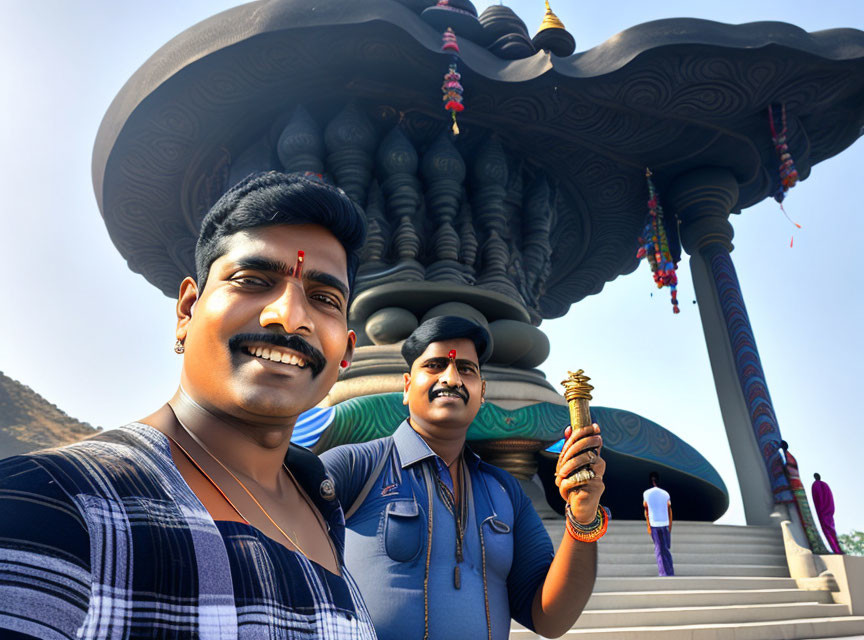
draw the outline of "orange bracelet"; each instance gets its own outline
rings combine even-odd
[[[607,531],[609,517],[607,511],[601,506],[598,507],[597,517],[601,520],[597,526],[590,530],[586,531],[578,529],[571,520],[572,516],[569,512],[569,503],[566,509],[567,514],[566,523],[566,530],[571,537],[575,540],[588,543],[595,542],[604,536]]]

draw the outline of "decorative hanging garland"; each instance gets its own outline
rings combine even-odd
[[[778,203],[782,203],[788,190],[795,186],[798,180],[798,174],[792,157],[787,144],[787,121],[785,104],[780,104],[780,116],[781,128],[778,134],[776,127],[776,118],[773,105],[769,105],[769,123],[774,146],[781,163],[779,167],[780,184],[773,197]]]
[[[787,121],[785,103],[780,105],[779,112],[781,128],[777,132],[775,110],[774,106],[769,104],[768,110],[770,131],[775,150],[780,161],[779,170],[780,183],[773,196],[778,203],[785,217],[797,228],[802,228],[800,224],[790,218],[782,204],[788,191],[795,186],[799,178],[797,170],[787,144]],[[790,241],[790,248],[794,244],[794,235]]]
[[[670,288],[673,313],[678,314],[680,311],[677,298],[677,264],[673,261],[669,247],[665,228],[663,210],[651,178],[652,172],[646,168],[646,179],[649,193],[648,208],[648,218],[639,241],[640,247],[637,253],[637,259],[647,258],[651,268],[654,280],[658,288],[666,286]]]
[[[452,58],[448,71],[444,76],[442,87],[444,109],[451,113],[452,125],[452,131],[455,136],[460,134],[456,118],[456,114],[464,111],[463,98],[463,88],[460,83],[461,77],[457,70],[459,48],[456,35],[449,26],[443,34],[442,52],[451,52]]]

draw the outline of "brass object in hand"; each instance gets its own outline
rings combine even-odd
[[[592,398],[590,393],[594,388],[587,382],[591,379],[585,375],[583,370],[579,369],[576,373],[568,372],[568,378],[561,383],[565,389],[564,394],[568,404],[571,425],[574,431],[591,424],[591,420],[589,406],[589,402]]]
[[[590,392],[595,388],[587,382],[591,379],[584,374],[584,370],[580,369],[575,372],[568,372],[568,378],[561,383],[564,387],[564,396],[568,403],[570,422],[573,432],[592,424],[589,403],[592,397]],[[595,476],[588,463],[576,470],[571,475],[576,477],[581,485]],[[594,452],[595,456],[591,456],[591,463],[596,459],[596,447],[585,450],[585,452]]]

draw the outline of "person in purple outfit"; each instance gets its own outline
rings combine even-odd
[[[671,500],[669,493],[659,487],[659,473],[652,471],[649,476],[652,487],[643,492],[643,506],[648,532],[654,543],[659,576],[674,576],[674,570],[671,552],[671,532],[673,519],[672,515]]]
[[[843,550],[840,546],[838,541],[834,523],[834,513],[835,509],[832,491],[827,483],[822,481],[819,473],[814,473],[814,481],[811,488],[811,493],[819,521],[824,535],[829,545],[834,553],[842,554]]]

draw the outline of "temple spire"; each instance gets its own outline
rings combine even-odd
[[[575,49],[575,41],[573,37],[566,29],[563,23],[552,10],[549,1],[545,0],[546,9],[543,20],[537,32],[532,41],[536,48],[546,50],[557,56],[562,57],[571,55]]]
[[[550,5],[549,0],[545,0],[545,12],[543,20],[538,30],[538,34],[546,29],[565,29],[564,24],[552,10]]]

